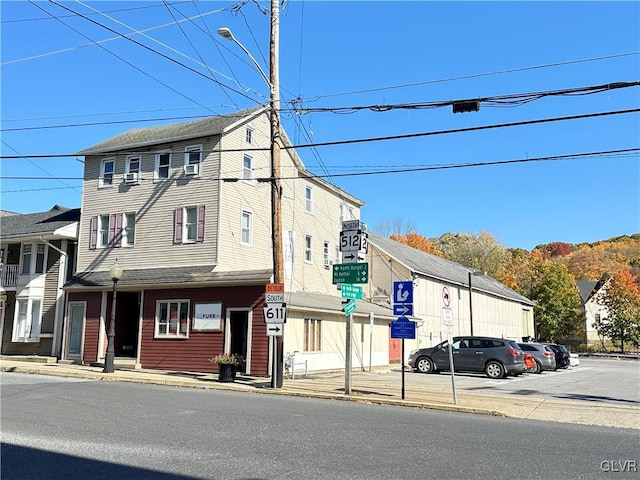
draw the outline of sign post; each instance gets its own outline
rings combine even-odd
[[[271,384],[272,388],[277,388],[277,386],[282,384],[282,379],[278,377],[278,372],[277,337],[283,336],[284,324],[286,321],[286,305],[284,302],[284,284],[280,283],[268,283],[265,289],[265,303],[263,309],[263,317],[264,321],[267,325],[267,336],[272,336],[272,379]]]
[[[457,399],[455,383],[455,377],[453,356],[452,349],[452,331],[454,323],[453,318],[452,311],[450,307],[451,301],[450,294],[447,286],[444,286],[442,290],[442,299],[443,303],[442,314],[442,324],[447,332],[449,358],[450,366],[452,389],[453,402],[457,405]]]

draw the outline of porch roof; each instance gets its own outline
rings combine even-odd
[[[123,290],[177,287],[193,287],[239,285],[259,285],[269,283],[273,274],[270,269],[262,270],[230,271],[214,271],[215,264],[199,266],[177,267],[173,268],[125,269],[122,277],[118,283],[118,289]],[[108,271],[93,271],[76,274],[63,286],[66,291],[88,290],[102,290],[113,287],[113,283]]]

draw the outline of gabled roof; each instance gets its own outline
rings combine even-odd
[[[298,310],[308,310],[314,312],[323,311],[332,312],[340,312],[344,307],[343,300],[341,297],[301,291],[287,293],[285,297],[287,308]],[[380,318],[386,318],[393,321],[397,316],[394,317],[392,309],[364,300],[355,300],[356,304],[355,316],[367,316],[371,313]]]
[[[579,291],[581,300],[583,305],[587,303],[591,297],[597,293],[606,282],[607,281],[602,280],[598,281],[575,281]]]
[[[435,280],[468,288],[468,273],[475,271],[455,262],[425,252],[373,233],[369,233],[369,242],[392,258],[401,263],[413,272],[429,277]],[[480,291],[530,306],[534,306],[535,302],[523,296],[491,277],[486,275],[473,277],[472,286],[475,291]]]
[[[101,154],[123,150],[128,150],[158,144],[192,139],[221,134],[233,124],[264,112],[267,107],[257,107],[229,114],[209,117],[195,121],[141,128],[130,130],[82,150],[76,155],[90,155]]]
[[[42,236],[50,237],[71,238],[77,238],[77,229],[75,227],[80,218],[80,208],[72,209],[64,207],[55,204],[51,209],[45,212],[41,212],[28,214],[19,214],[4,216],[0,217],[0,238],[5,239]]]

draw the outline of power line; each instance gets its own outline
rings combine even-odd
[[[281,145],[282,149],[314,148],[318,147],[391,140],[395,140],[447,134],[486,130],[509,127],[529,125],[571,120],[581,119],[640,112],[640,108],[624,110],[601,112],[587,114],[531,120],[516,122],[453,129],[407,134],[379,137],[374,137],[355,139],[293,145]],[[78,155],[75,152],[70,154],[52,154],[17,156],[12,156],[0,155],[0,159],[25,158],[42,158],[73,157]],[[255,148],[224,149],[216,150],[216,152],[236,152],[259,151],[269,151],[270,147]],[[131,154],[158,153],[155,151],[141,151],[141,150],[129,152],[114,150],[108,154]],[[185,153],[183,152],[169,152],[172,153]],[[108,155],[106,152],[100,154]]]
[[[475,78],[505,74],[531,70],[561,66],[579,63],[591,62],[640,54],[640,51],[629,52],[596,57],[544,64],[532,66],[515,68],[483,73],[465,75],[453,77],[399,85],[374,88],[333,94],[319,95],[311,98],[309,101],[316,101],[325,98],[388,90],[413,87],[431,84]]]
[[[311,174],[313,178],[340,177],[348,177],[382,175],[408,173],[477,167],[549,161],[561,161],[574,160],[593,157],[600,157],[607,158],[636,156],[640,151],[640,147],[604,151],[590,152],[516,159],[479,162],[471,162],[443,165],[437,165],[403,168],[397,168],[375,171],[317,175]],[[83,180],[85,177],[58,177],[54,178],[25,176],[0,176],[4,180]],[[193,180],[198,181],[212,181],[235,182],[243,180],[243,177],[200,177]],[[307,178],[297,175],[280,177],[279,180],[299,180]],[[252,179],[260,183],[267,183],[272,182],[273,178],[269,177],[261,177]],[[153,181],[152,176],[148,179],[143,177],[139,180]]]
[[[244,93],[229,86],[224,84],[216,79],[205,74],[174,59],[169,56],[150,47],[132,38],[123,35],[113,29],[94,20],[59,3],[54,0],[50,0],[50,2],[91,22],[113,33],[118,35],[127,40],[178,65],[196,74],[236,93],[251,101],[258,103],[255,100]]]

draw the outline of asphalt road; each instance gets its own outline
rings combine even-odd
[[[487,378],[484,374],[466,373],[456,373],[456,388],[462,390],[471,390],[488,393],[506,393],[518,395],[532,395],[579,400],[605,402],[610,404],[627,405],[640,404],[640,362],[636,361],[603,359],[581,359],[580,365],[559,370],[494,380]],[[406,383],[451,385],[450,372],[427,375],[407,372]]]
[[[637,430],[585,426],[315,399],[108,382],[99,382],[10,373],[1,373],[2,479],[255,479],[368,479],[545,479],[638,478],[640,466],[640,440]]]

